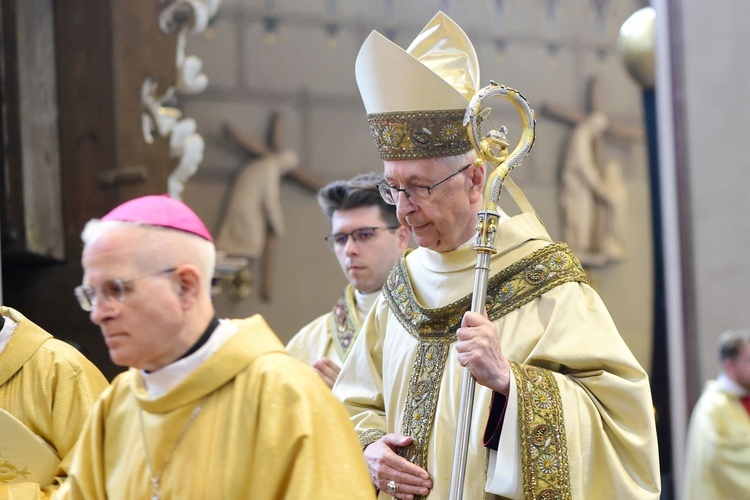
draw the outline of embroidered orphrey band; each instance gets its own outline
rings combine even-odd
[[[328,330],[336,333],[331,337],[334,347],[342,361],[346,361],[352,345],[361,327],[361,323],[357,315],[356,306],[354,302],[354,290],[352,286],[348,285],[343,296],[339,300],[333,309],[332,314],[328,321]]]
[[[423,308],[416,300],[405,265],[408,249],[391,272],[383,289],[383,294],[399,322],[419,343],[415,362],[410,379],[401,432],[414,440],[410,446],[402,450],[401,454],[420,467],[425,467],[427,449],[435,414],[440,382],[451,345],[456,339],[455,332],[460,325],[464,313],[470,309],[472,296],[468,295],[445,307],[434,309]],[[564,283],[576,281],[588,283],[588,279],[579,261],[564,243],[556,243],[547,246],[516,262],[488,280],[486,309],[489,318],[494,321],[540,296],[551,289]]]
[[[367,115],[371,132],[382,160],[397,160],[441,157],[458,155],[469,151],[472,147],[467,130],[463,123],[465,109],[454,110],[422,111],[376,113]]]
[[[398,454],[413,463],[425,468],[428,443],[435,414],[438,390],[451,345],[451,341],[425,341],[419,343],[415,363],[410,380],[408,393],[404,411],[403,434],[412,437],[412,443],[399,449]]]
[[[530,499],[549,500],[556,499],[565,500],[571,498],[567,446],[562,409],[562,402],[558,386],[551,371],[531,365],[520,365],[511,361],[510,365],[515,378],[518,396],[520,447],[521,451],[524,497]]]
[[[366,448],[369,445],[385,436],[386,432],[380,429],[369,429],[364,431],[359,434],[359,442],[362,449]]]

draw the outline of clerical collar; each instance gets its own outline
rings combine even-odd
[[[362,293],[355,289],[354,291],[357,313],[359,320],[363,321],[366,316],[377,299],[380,295],[381,291],[379,290],[375,292],[367,293]]]
[[[531,239],[542,239],[552,242],[546,230],[535,213],[527,212],[512,217],[502,214],[499,221],[503,225],[498,230],[496,253],[492,257],[493,259],[505,254],[522,245]],[[418,251],[420,264],[426,269],[436,273],[449,273],[463,271],[476,265],[476,252],[473,247],[475,237],[472,237],[453,251],[440,252],[420,247],[413,254],[415,259]]]
[[[146,390],[150,399],[155,399],[168,392],[184,380],[215,353],[233,336],[237,333],[238,329],[235,324],[227,320],[221,320],[216,328],[201,347],[189,356],[182,358],[154,372],[148,373],[143,370],[139,370]]]
[[[207,342],[214,330],[218,327],[219,323],[218,317],[215,314],[211,321],[201,336],[198,340],[186,353],[181,356],[178,360],[183,359],[189,356],[198,350],[202,346]]]
[[[725,392],[738,396],[738,397],[742,397],[748,394],[748,391],[744,387],[724,373],[723,372],[719,374],[716,380],[719,388]]]

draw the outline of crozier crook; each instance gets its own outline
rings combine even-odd
[[[485,165],[488,170],[492,168],[492,172],[488,174],[484,189],[484,205],[478,216],[474,246],[477,253],[471,311],[482,314],[485,310],[490,258],[497,252],[496,245],[497,229],[500,215],[497,206],[504,181],[511,170],[520,164],[533,146],[535,135],[535,114],[524,97],[514,89],[490,81],[490,85],[483,88],[472,98],[467,108],[463,123],[467,128],[471,143],[478,156],[475,165]],[[461,500],[463,494],[475,385],[475,380],[469,369],[464,367],[462,371],[461,394],[451,479],[450,500]],[[520,116],[523,127],[520,142],[509,155],[505,127],[490,130],[484,138],[481,137],[481,122],[489,117],[492,108],[485,106],[484,101],[494,96],[499,96],[511,101]],[[525,205],[512,192],[511,194],[519,205]]]

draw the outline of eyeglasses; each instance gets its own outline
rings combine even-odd
[[[120,302],[124,302],[127,294],[130,290],[129,284],[140,279],[173,272],[178,268],[171,268],[169,269],[133,278],[127,280],[117,279],[108,280],[103,283],[101,287],[94,287],[81,285],[76,287],[74,292],[81,308],[86,312],[90,312],[97,303],[97,295],[101,295],[105,301],[114,299]]]
[[[378,184],[379,191],[385,202],[392,205],[396,205],[398,193],[403,192],[409,200],[424,200],[429,198],[432,190],[441,184],[469,168],[473,164],[468,164],[452,174],[431,186],[423,186],[417,185],[404,188],[400,188],[388,184],[384,181]]]
[[[349,233],[336,233],[329,235],[324,238],[332,250],[334,250],[345,246],[350,236],[356,242],[365,243],[373,239],[377,230],[389,230],[393,231],[400,226],[387,226],[385,227],[365,227],[356,229]]]

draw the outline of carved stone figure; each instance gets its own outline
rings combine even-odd
[[[625,248],[625,242],[627,235],[627,189],[620,164],[613,160],[605,162],[603,177],[603,191],[605,195],[600,210],[600,253],[604,255],[609,262],[619,262],[624,258]]]
[[[283,150],[265,156],[246,165],[233,184],[224,219],[216,241],[217,247],[230,255],[251,258],[257,258],[262,255],[268,230],[279,236],[284,230],[282,207],[280,196],[280,184],[282,176],[298,166],[299,159],[295,151]]]
[[[225,125],[225,134],[251,157],[236,178],[232,181],[225,210],[216,240],[216,244],[220,259],[258,259],[262,261],[260,268],[260,295],[265,301],[271,298],[272,273],[276,238],[284,232],[284,226],[280,191],[282,178],[289,178],[315,195],[325,183],[312,174],[300,168],[298,155],[293,151],[281,148],[283,121],[280,114],[275,112],[269,119],[266,141],[262,142],[246,135],[230,125]]]
[[[589,103],[587,114],[548,104],[541,106],[541,112],[545,115],[573,126],[562,168],[562,186],[561,201],[563,220],[563,238],[571,247],[584,265],[599,266],[621,261],[624,257],[627,237],[627,188],[620,164],[614,161],[604,161],[604,135],[622,140],[643,140],[642,128],[610,120],[601,110],[601,89],[597,79],[593,77],[589,83]]]
[[[602,112],[594,112],[576,126],[571,136],[563,166],[562,177],[562,193],[561,200],[563,211],[563,238],[573,249],[583,262],[598,253],[600,245],[598,231],[598,206],[605,197],[603,179],[595,160],[594,142],[606,129],[608,121]]]

